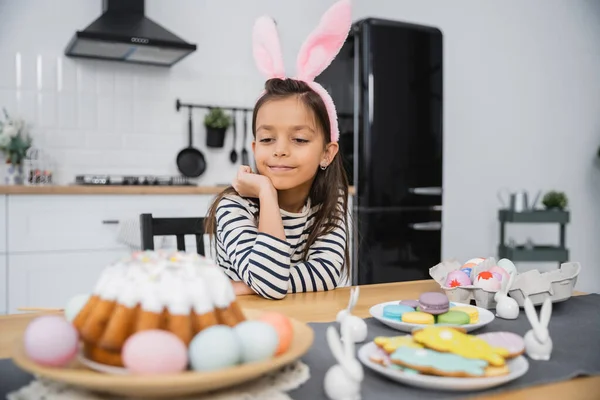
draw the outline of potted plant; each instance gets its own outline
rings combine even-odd
[[[568,199],[565,193],[556,191],[551,191],[547,193],[543,196],[542,203],[547,209],[552,210],[564,210],[568,205]]]
[[[221,108],[211,108],[203,121],[206,128],[206,143],[207,147],[219,148],[223,147],[225,134],[227,129],[231,124],[231,117],[224,112]]]
[[[26,132],[26,125],[22,119],[12,118],[4,108],[3,111],[5,120],[0,122],[0,150],[5,154],[5,184],[10,185],[19,184],[23,184],[23,166],[22,164],[28,150],[32,144],[32,138]]]

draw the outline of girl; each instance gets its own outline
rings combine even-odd
[[[206,230],[214,241],[217,261],[233,281],[237,294],[256,293],[268,299],[283,299],[287,293],[332,290],[349,274],[349,262],[347,236],[347,217],[348,183],[338,151],[338,131],[336,115],[332,100],[325,90],[313,80],[334,58],[344,41],[351,25],[349,1],[344,0],[333,6],[323,17],[320,24],[301,48],[298,58],[298,79],[285,78],[274,21],[266,17],[259,18],[254,29],[254,55],[259,68],[268,76],[264,92],[254,107],[252,122],[253,141],[252,145],[256,166],[256,174],[247,166],[241,166],[232,185],[217,197],[208,212]]]

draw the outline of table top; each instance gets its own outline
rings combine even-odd
[[[350,288],[340,288],[333,291],[323,292],[304,293],[289,295],[284,299],[275,301],[252,295],[237,297],[242,308],[250,308],[268,311],[278,311],[304,322],[327,322],[335,320],[337,312],[347,306]],[[597,398],[597,389],[600,385],[600,376],[592,377],[578,378],[563,382],[539,386],[492,395],[482,396],[481,398],[497,400],[509,399],[514,400],[537,398],[567,398],[574,400]],[[364,285],[360,287],[360,297],[352,314],[365,318],[370,317],[369,308],[375,304],[396,299],[415,299],[424,291],[441,291],[439,285],[433,280],[417,281],[370,285]],[[10,347],[22,334],[28,323],[40,313],[29,313],[0,316],[0,358],[10,358]]]

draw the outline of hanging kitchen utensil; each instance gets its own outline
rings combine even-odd
[[[233,134],[233,142],[232,149],[230,153],[230,159],[233,164],[237,163],[238,155],[235,147],[237,139],[237,126],[236,122],[237,116],[236,110],[233,110],[232,114]]]
[[[188,125],[188,139],[189,143],[188,147],[181,150],[177,156],[177,165],[180,172],[187,177],[198,177],[204,173],[206,169],[206,162],[203,154],[197,149],[193,147],[192,140],[193,129],[192,118],[192,108],[189,106]]]
[[[242,165],[249,165],[249,161],[248,152],[246,148],[247,133],[248,125],[247,120],[248,120],[246,111],[244,111],[243,114],[244,118],[243,133],[243,138],[241,154],[241,161]]]

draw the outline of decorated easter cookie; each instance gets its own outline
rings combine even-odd
[[[381,348],[377,347],[374,352],[369,355],[369,360],[375,363],[383,366],[388,368],[412,374],[417,374],[420,373],[416,370],[412,369],[396,364],[391,361],[390,355]]]
[[[487,361],[491,366],[505,366],[505,358],[509,353],[506,349],[491,346],[485,341],[475,336],[463,333],[457,330],[446,327],[426,327],[413,332],[414,340],[419,343],[430,349],[442,352],[448,352],[470,359],[478,359]]]
[[[402,315],[402,322],[416,324],[434,324],[435,320],[434,316],[430,314],[418,311],[408,312]]]
[[[489,345],[506,349],[510,353],[506,358],[511,358],[516,357],[524,353],[525,348],[524,339],[520,335],[510,332],[487,332],[489,333],[478,334],[477,337],[487,342]]]
[[[478,322],[479,318],[479,313],[476,307],[468,306],[453,306],[451,305],[450,311],[461,311],[467,314],[470,318],[469,324],[474,324]]]
[[[470,323],[470,319],[469,315],[464,312],[456,310],[451,310],[443,314],[437,315],[437,323],[440,324],[463,325]]]
[[[465,358],[452,353],[444,353],[435,351],[428,349],[417,349],[406,347],[399,347],[390,357],[392,362],[418,371],[425,374],[442,376],[465,377],[480,377],[485,375],[485,368],[489,365],[485,360]]]
[[[410,335],[405,335],[403,336],[386,337],[382,336],[374,338],[374,343],[379,347],[389,354],[393,353],[398,347],[405,347],[422,348],[424,346],[414,341],[413,337]]]
[[[401,320],[403,314],[409,312],[413,312],[414,308],[405,305],[395,304],[389,304],[383,307],[383,316],[390,319]]]

